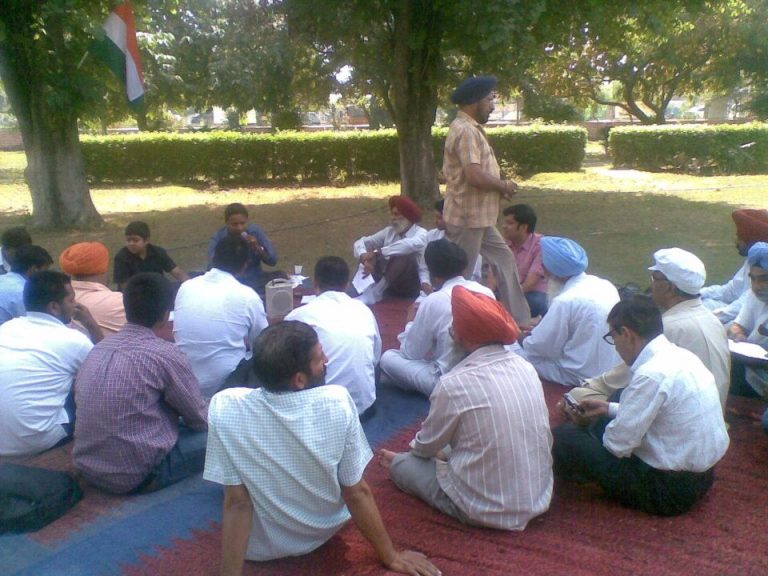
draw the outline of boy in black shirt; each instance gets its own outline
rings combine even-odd
[[[121,292],[130,277],[140,272],[170,273],[180,283],[186,281],[189,277],[182,269],[178,267],[163,248],[154,245],[149,242],[150,233],[149,226],[144,222],[138,221],[129,223],[125,230],[126,247],[122,248],[114,257],[114,268],[113,279]]]

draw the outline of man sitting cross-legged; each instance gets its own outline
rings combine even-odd
[[[109,251],[105,245],[100,242],[81,242],[71,246],[61,253],[59,260],[62,271],[72,276],[72,288],[74,289],[76,301],[88,308],[101,327],[106,337],[113,334],[122,328],[126,321],[122,296],[120,292],[112,291],[108,286]]]
[[[421,219],[421,210],[413,200],[404,196],[391,196],[388,201],[391,217],[391,225],[370,236],[364,236],[354,242],[353,251],[360,264],[356,277],[366,277],[370,275],[375,282],[371,284],[359,294],[360,300],[366,304],[371,305],[381,300],[385,295],[395,297],[414,298],[419,294],[420,286],[418,270],[420,255],[426,244],[426,230],[417,224]]]
[[[324,384],[326,358],[315,331],[303,322],[285,321],[268,328],[261,333],[254,346],[254,367],[264,387],[255,389],[235,388],[225,390],[213,396],[209,410],[209,437],[204,478],[225,485],[222,531],[222,575],[240,575],[244,559],[260,561],[309,553],[328,541],[351,517],[375,549],[382,563],[393,571],[417,575],[436,575],[440,573],[422,554],[396,550],[391,542],[363,473],[372,456],[351,397],[344,387]]]
[[[669,342],[663,334],[661,313],[649,297],[635,296],[616,305],[609,314],[606,340],[614,344],[633,374],[630,383],[621,393],[619,403],[595,399],[584,399],[578,405],[587,418],[601,418],[588,428],[572,423],[563,424],[554,430],[554,463],[556,475],[567,480],[598,483],[609,495],[625,505],[653,514],[668,516],[685,513],[700,500],[712,485],[715,465],[726,452],[729,442],[717,389],[712,375],[694,354]]]
[[[442,239],[428,243],[424,256],[430,273],[431,283],[437,290],[428,295],[419,305],[410,308],[405,331],[398,336],[401,348],[386,351],[381,359],[382,379],[406,389],[415,390],[429,397],[442,374],[446,374],[461,358],[449,331],[453,320],[451,309],[451,293],[459,285],[494,298],[491,290],[473,281],[467,280],[462,275],[467,265],[467,256],[462,248],[446,239]]]
[[[0,455],[29,455],[51,448],[72,436],[75,413],[71,390],[77,372],[93,344],[82,332],[67,326],[73,318],[78,320],[89,330],[92,340],[97,343],[102,337],[102,331],[84,306],[76,304],[69,277],[59,272],[43,271],[31,275],[24,288],[25,316],[12,319],[0,326]]]
[[[724,411],[730,383],[730,359],[725,329],[715,315],[702,304],[698,294],[705,281],[706,275],[704,264],[694,254],[678,248],[661,249],[654,253],[654,265],[649,268],[651,272],[651,288],[653,300],[661,310],[665,337],[671,342],[694,353],[714,376]],[[584,386],[572,389],[571,394],[577,400],[593,397],[606,400],[617,390],[627,386],[631,378],[629,367],[623,362],[608,372],[587,380]]]
[[[506,351],[503,345],[515,341],[519,333],[517,325],[499,302],[458,285],[452,292],[453,333],[459,346],[469,355],[440,380],[431,397],[430,412],[412,443],[410,452],[398,454],[385,450],[381,451],[382,464],[389,467],[392,480],[400,488],[464,523],[508,530],[523,530],[530,520],[548,509],[553,487],[551,448],[552,443],[548,413],[541,384],[532,366],[513,352]]]
[[[377,322],[371,310],[361,302],[346,294],[350,273],[347,263],[341,258],[334,256],[325,256],[316,263],[314,274],[314,282],[318,295],[314,300],[290,312],[285,319],[305,322],[315,329],[328,360],[326,380],[328,384],[337,384],[345,387],[350,393],[361,416],[376,400],[375,369],[381,355],[382,344]]]
[[[562,290],[551,300],[548,312],[522,342],[523,349],[521,355],[530,361],[542,378],[565,385],[578,386],[584,379],[603,373],[620,362],[615,350],[601,339],[600,335],[609,311],[620,298],[616,289],[609,281],[585,273],[588,263],[587,254],[581,246],[569,238],[543,237],[540,242],[544,267],[550,275],[550,283],[561,284]]]
[[[115,335],[97,344],[85,360],[76,380],[75,397],[77,412],[73,458],[75,466],[91,484],[113,493],[143,492],[165,487],[203,470],[206,445],[206,403],[186,357],[174,344],[160,338],[156,333],[167,322],[173,301],[173,289],[169,282],[158,273],[139,273],[130,278],[124,289],[123,296],[128,323]],[[185,423],[179,424],[179,415]]]
[[[209,398],[221,388],[229,378],[239,378],[242,372],[247,369],[251,345],[262,329],[268,325],[262,300],[254,290],[240,283],[236,278],[246,269],[250,251],[248,244],[242,237],[229,235],[218,242],[213,255],[213,268],[203,275],[184,282],[180,287],[175,300],[174,321],[174,336],[177,344],[189,359],[203,395]]]

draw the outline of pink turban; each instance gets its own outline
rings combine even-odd
[[[395,208],[408,220],[413,223],[419,222],[421,219],[421,210],[415,202],[406,196],[393,196],[389,198],[389,209]]]
[[[99,242],[83,242],[75,244],[64,250],[60,256],[59,261],[62,270],[68,274],[78,276],[87,276],[105,273],[109,265],[109,252],[106,246]]]
[[[520,331],[514,319],[499,302],[485,295],[470,291],[461,286],[456,286],[453,290],[451,295],[454,334],[462,340],[481,345],[493,343],[511,344],[519,338]]]

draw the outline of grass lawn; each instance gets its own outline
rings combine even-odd
[[[768,207],[768,176],[699,177],[612,169],[597,150],[588,155],[585,169],[579,172],[538,174],[524,182],[518,200],[533,205],[539,216],[538,230],[544,234],[569,236],[583,244],[590,256],[590,271],[619,283],[633,281],[646,286],[652,251],[661,247],[678,246],[693,251],[706,263],[710,280],[718,283],[729,278],[741,263],[734,246],[734,229],[730,214],[735,207]],[[352,261],[351,244],[357,237],[377,231],[388,222],[385,198],[400,191],[394,183],[346,187],[244,188],[214,191],[167,185],[124,188],[93,188],[93,200],[106,221],[106,227],[90,232],[60,231],[33,231],[34,241],[48,249],[56,259],[61,250],[73,242],[89,239],[100,239],[113,253],[123,245],[123,226],[138,218],[150,224],[154,242],[168,249],[179,265],[188,270],[203,269],[209,237],[222,222],[223,205],[240,201],[249,207],[252,220],[264,227],[277,247],[280,268],[288,270],[295,264],[304,264],[309,271],[317,258],[326,254],[338,254]],[[32,202],[23,179],[24,153],[0,152],[0,230],[27,222]],[[424,219],[431,228],[431,214]]]

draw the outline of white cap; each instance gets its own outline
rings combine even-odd
[[[690,252],[677,248],[660,249],[653,254],[655,264],[647,269],[654,271],[659,271],[673,284],[684,293],[691,295],[698,295],[705,283],[706,271],[703,262],[696,256]]]

